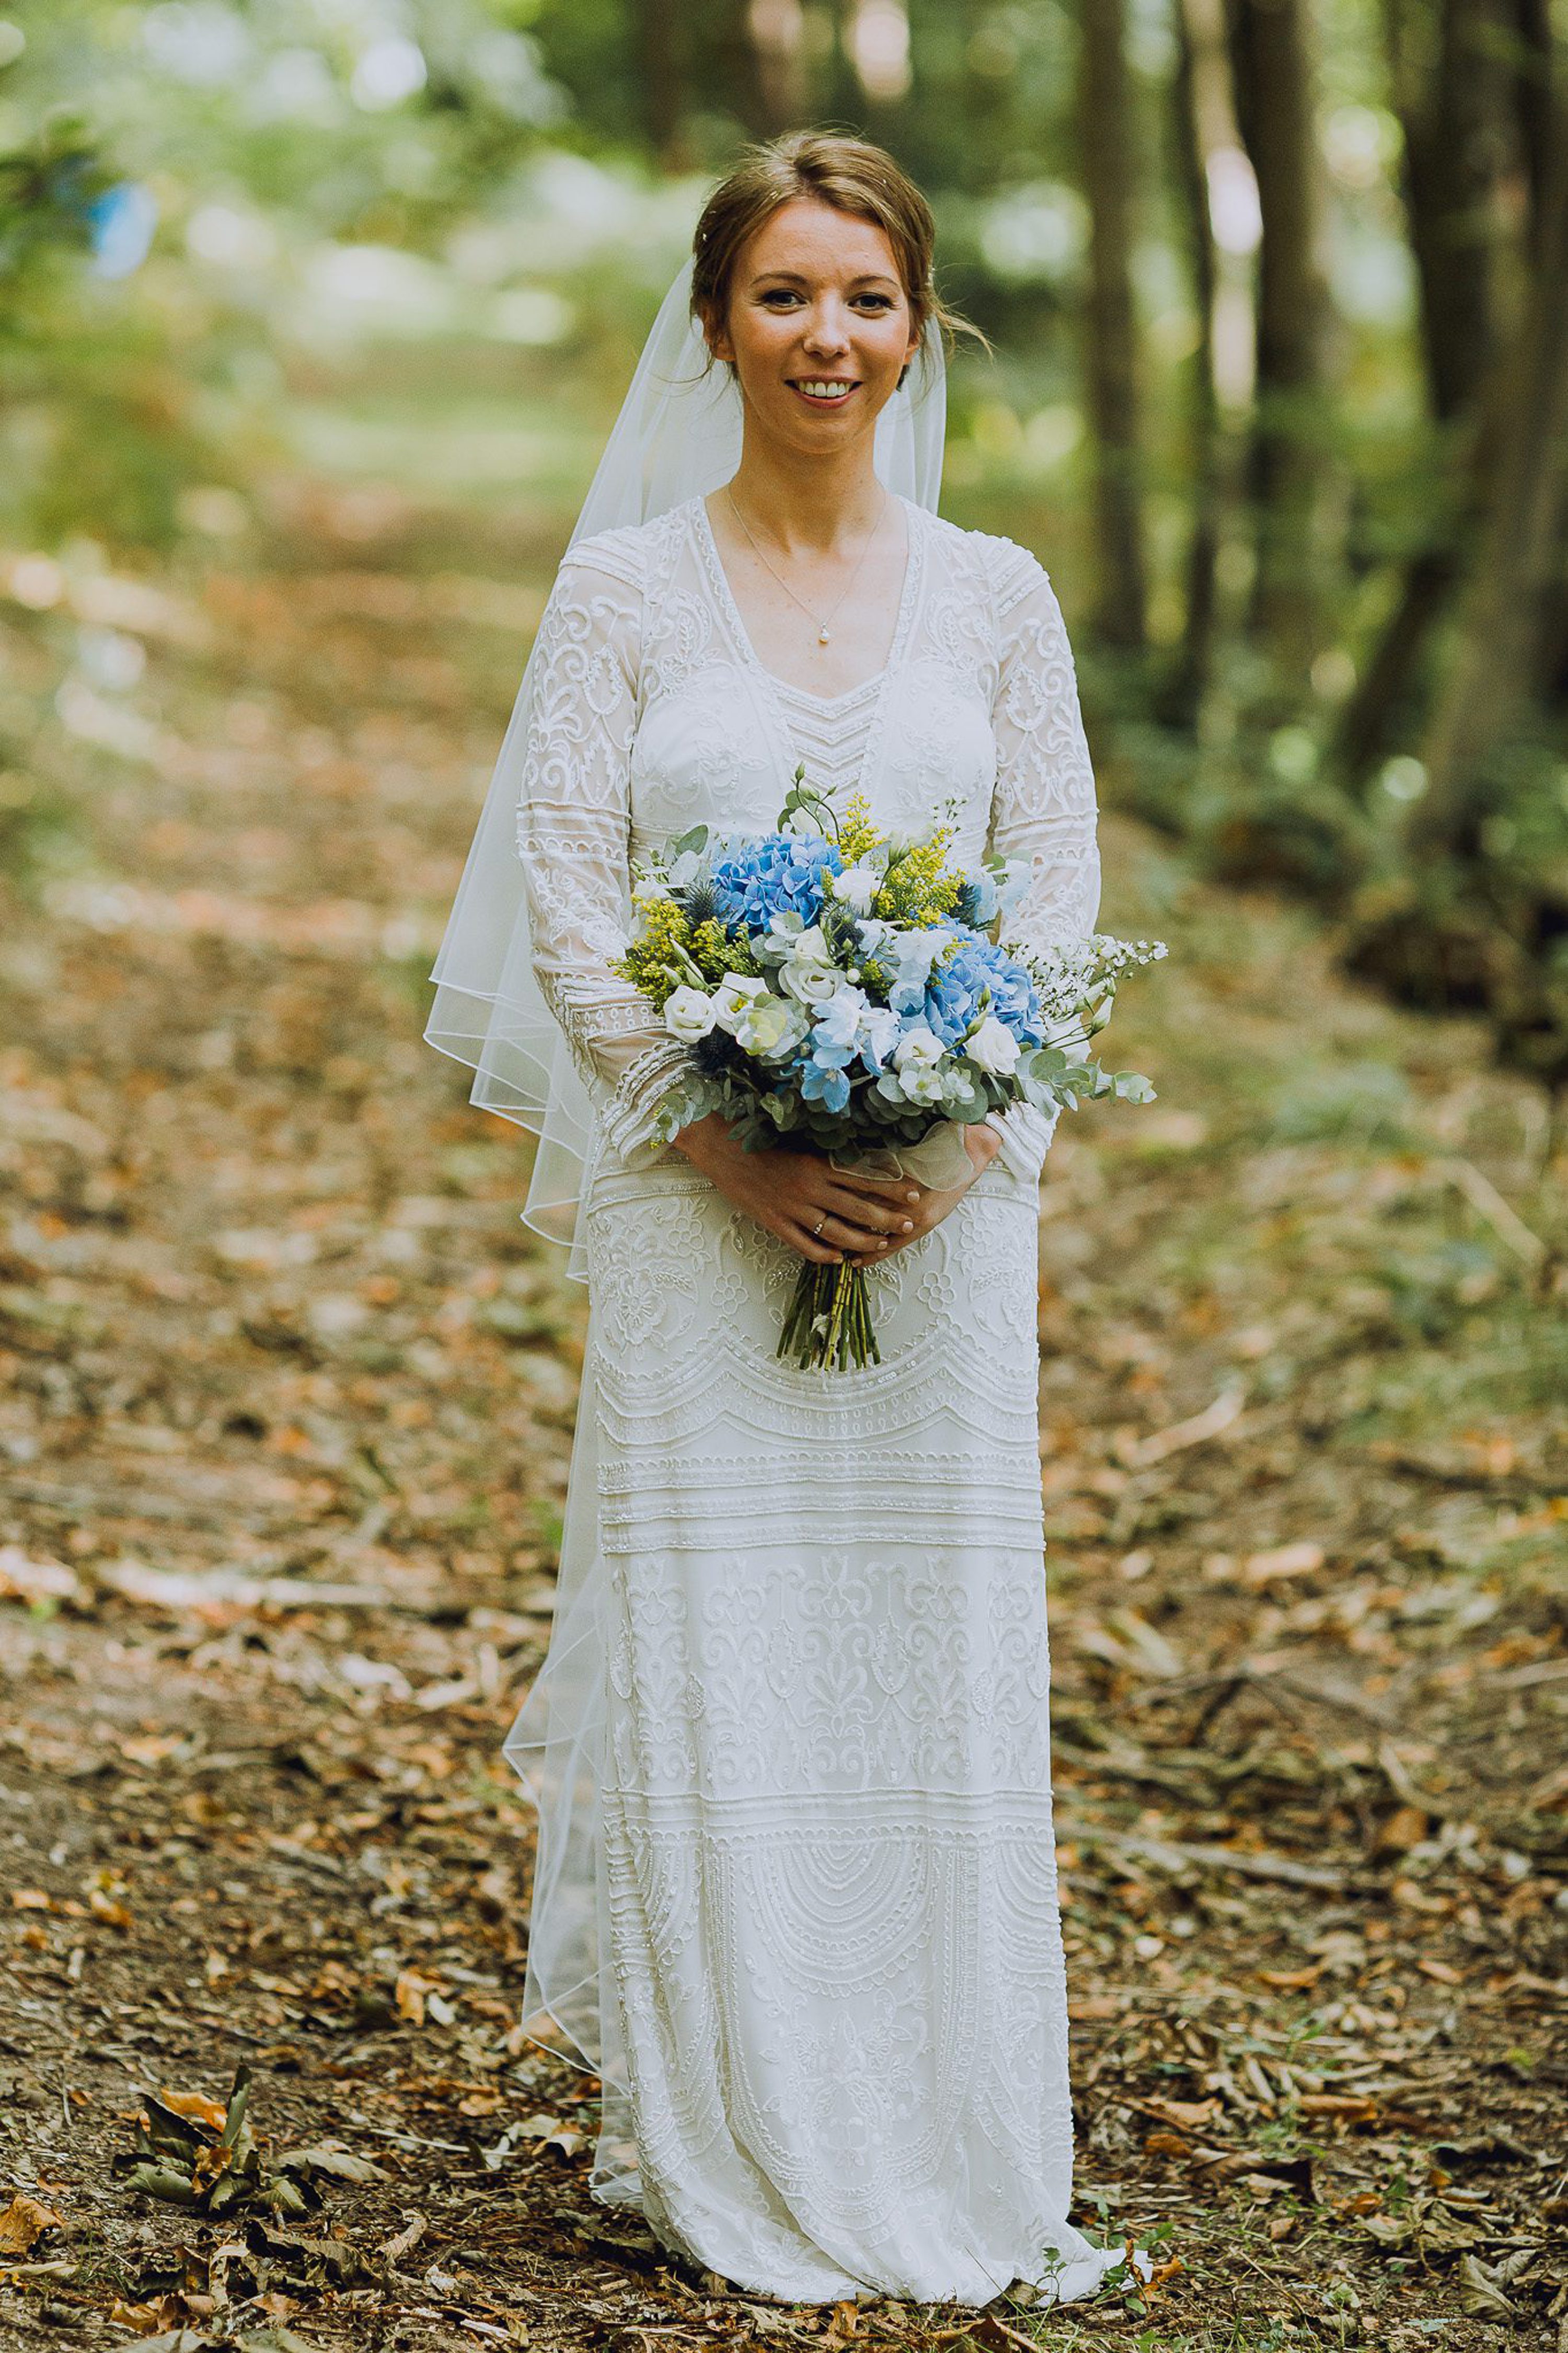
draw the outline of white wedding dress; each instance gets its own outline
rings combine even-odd
[[[1073,2152],[1066,1993],[1053,1841],[1037,1419],[1037,1181],[1051,1126],[1026,1106],[1000,1118],[1004,1147],[942,1226],[871,1273],[881,1366],[856,1374],[806,1373],[776,1361],[778,1328],[800,1262],[673,1151],[648,1145],[649,1119],[680,1053],[606,962],[626,940],[628,859],[700,820],[723,830],[771,829],[799,759],[816,786],[861,787],[879,820],[907,825],[956,793],[960,856],[994,847],[1033,864],[1015,929],[1043,942],[1089,934],[1099,904],[1094,786],[1060,608],[1040,565],[1008,541],[962,531],[907,501],[910,552],[895,638],[879,677],[827,702],[771,677],[747,640],[700,499],[640,526],[577,542],[545,612],[519,826],[537,973],[601,1112],[584,1199],[591,1320],[552,1650],[506,1746],[541,1810],[529,1989],[561,2046],[600,2073],[605,2098],[592,2193],[641,2211],[659,2241],[752,2291],[806,2302],[880,2294],[981,2305],[1020,2278],[1064,2300],[1089,2294],[1117,2259],[1068,2224]]]

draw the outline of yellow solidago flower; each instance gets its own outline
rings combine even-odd
[[[690,939],[690,952],[707,981],[716,982],[731,973],[755,977],[759,969],[744,935],[731,940],[717,918],[708,917],[697,926]]]
[[[873,822],[866,797],[858,792],[852,797],[839,828],[838,844],[846,868],[858,862],[885,838]]]
[[[912,927],[935,925],[954,910],[963,887],[961,876],[944,871],[944,861],[952,829],[939,827],[928,842],[914,848],[890,868],[874,903],[874,913],[880,918]]]

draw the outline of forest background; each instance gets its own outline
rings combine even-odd
[[[0,1597],[13,2005],[1,2025],[0,2341],[49,2325],[209,2343],[645,2342],[647,2331],[956,2342],[963,2315],[773,2313],[661,2267],[582,2195],[592,2093],[528,2043],[517,2014],[529,1827],[494,1750],[545,1641],[583,1303],[517,1221],[519,1147],[418,1042],[429,965],[554,559],[706,187],[748,137],[833,121],[886,142],[932,197],[943,291],[993,342],[955,354],[943,510],[1039,553],[1067,609],[1107,818],[1107,921],[1173,944],[1117,1026],[1161,1103],[1062,1135],[1042,1191],[1043,1439],[1087,2216],[1172,2239],[1158,2293],[1053,2324],[1015,2304],[977,2341],[1193,2348],[1561,2340],[1568,1841],[1564,1124],[1568,1024],[1568,19],[1542,0],[41,0],[0,18]],[[179,2197],[132,2175],[137,2097],[185,2088],[198,2113]],[[238,2061],[255,2066],[259,2139],[218,2136]]]

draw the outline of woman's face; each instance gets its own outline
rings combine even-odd
[[[809,457],[837,451],[868,433],[921,340],[891,244],[880,227],[813,199],[800,198],[781,206],[740,249],[731,273],[727,319],[710,339],[716,356],[733,364],[750,417],[785,445]]]

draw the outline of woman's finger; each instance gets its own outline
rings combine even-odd
[[[876,1228],[856,1217],[848,1217],[829,1210],[823,1215],[819,1238],[842,1251],[865,1252],[885,1246],[886,1239]],[[817,1219],[806,1219],[808,1230],[817,1226]]]
[[[814,1233],[810,1225],[791,1220],[784,1222],[774,1229],[784,1240],[805,1258],[816,1263],[825,1264],[841,1262],[845,1252],[823,1237]]]
[[[872,1194],[883,1194],[890,1198],[910,1200],[918,1199],[920,1188],[915,1179],[903,1176],[894,1177],[872,1176],[840,1168],[830,1162],[827,1166],[831,1179],[834,1183]]]
[[[871,1200],[863,1196],[849,1194],[835,1197],[830,1193],[828,1201],[823,1205],[828,1213],[849,1224],[861,1226],[877,1234],[892,1234],[912,1230],[913,1214],[905,1203],[889,1204]]]

